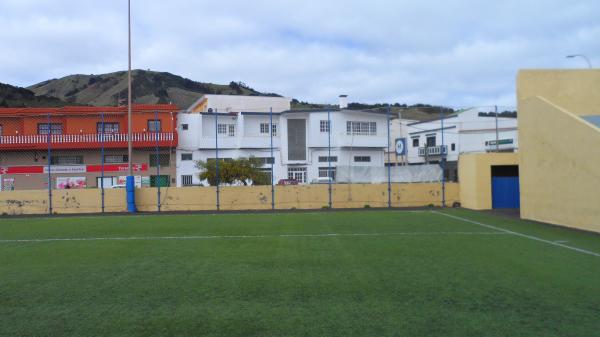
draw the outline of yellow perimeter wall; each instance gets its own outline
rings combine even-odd
[[[580,70],[578,71],[522,71],[518,78],[519,100],[518,114],[520,158],[521,217],[586,230],[600,232],[600,129],[578,117],[583,115],[600,114],[600,70]]]
[[[484,210],[492,208],[491,166],[500,165],[518,165],[518,153],[472,153],[460,155],[458,171],[460,184],[460,198],[462,207],[477,210]]]
[[[333,208],[343,208],[386,207],[388,199],[387,184],[341,184],[332,186],[332,194]],[[161,188],[161,211],[199,211],[216,209],[216,192],[214,187],[192,187],[178,188]],[[319,209],[328,205],[328,185],[275,186],[276,209]],[[220,210],[271,210],[271,186],[241,186],[239,187],[220,187]],[[413,184],[392,184],[392,207],[415,207],[432,205],[441,206],[442,195],[440,183],[417,183]],[[58,214],[75,213],[101,213],[101,191],[96,189],[86,190],[53,190],[53,212]],[[8,191],[0,193],[0,214],[48,214],[48,191]],[[136,189],[136,203],[139,211],[157,211],[157,190],[153,188]],[[125,212],[125,189],[106,189],[105,194],[105,212]],[[457,183],[446,183],[446,202],[449,206],[459,200],[459,188]]]

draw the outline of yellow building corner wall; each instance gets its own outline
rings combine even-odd
[[[460,154],[458,171],[459,179],[459,191],[461,207],[477,210],[486,210],[492,208],[491,167],[497,165],[518,165],[519,161],[517,153],[469,153],[469,154]]]
[[[521,217],[524,218],[581,229],[600,232],[600,129],[584,121],[575,114],[552,103],[547,99],[539,97],[531,97],[519,103],[520,180],[521,196]],[[600,81],[595,89],[595,100],[598,100],[600,89]]]
[[[161,211],[208,211],[216,209],[216,187],[211,187],[170,187],[161,189]],[[332,194],[333,208],[387,207],[388,201],[387,184],[341,184],[332,186]],[[328,206],[328,184],[313,185],[275,186],[276,209],[320,209]],[[271,186],[266,186],[220,187],[220,210],[271,210]],[[391,184],[391,197],[392,207],[405,207],[442,206],[442,183]],[[53,190],[53,213],[59,214],[76,213],[101,213],[101,191],[97,189],[78,190]],[[27,214],[48,214],[48,190],[38,191],[8,191],[0,193],[0,214],[12,215]],[[136,189],[136,205],[140,212],[156,212],[158,196],[156,188]],[[126,212],[125,189],[105,189],[105,212]],[[446,205],[450,206],[459,200],[459,186],[455,183],[447,183],[445,187]]]
[[[517,82],[517,97],[519,104],[519,116],[521,116],[522,110],[520,103],[529,98],[538,96],[544,98],[554,104],[578,116],[589,115],[600,115],[600,69],[582,69],[542,70],[521,70],[518,75]],[[519,120],[519,129],[522,127],[520,119]]]

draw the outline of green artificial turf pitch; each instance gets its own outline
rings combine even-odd
[[[600,236],[467,210],[421,211],[368,211],[335,212],[166,215],[0,219],[0,336],[528,336],[600,336]]]

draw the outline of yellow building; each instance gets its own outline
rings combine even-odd
[[[534,220],[581,229],[600,232],[600,70],[524,70],[519,73],[517,83],[519,138],[519,157],[521,200],[521,218]]]

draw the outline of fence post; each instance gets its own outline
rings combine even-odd
[[[218,111],[215,107],[214,113],[215,119],[215,153],[216,159],[215,157],[216,171],[216,208],[218,212],[220,209],[220,191],[219,184],[220,186],[219,166],[219,162],[218,141]]]
[[[327,174],[328,180],[328,205],[331,210],[332,207],[332,188],[331,155],[331,127],[332,129],[331,120],[331,113],[330,109],[328,109],[327,113],[328,123],[327,121],[328,131],[328,170]]]
[[[445,192],[445,179],[446,159],[446,155],[447,151],[445,151],[444,132],[444,122],[445,114],[444,107],[441,107],[441,136],[442,146],[441,150],[442,156],[441,155],[442,173],[442,207],[446,207]]]
[[[161,210],[161,204],[160,200],[161,196],[161,191],[160,189],[162,181],[160,174],[160,161],[159,138],[159,132],[162,127],[158,128],[159,125],[163,126],[162,125],[158,118],[158,112],[156,109],[154,115],[155,120],[154,125],[154,133],[153,133],[155,140],[156,147],[155,151],[156,155],[157,179],[156,177],[157,185],[157,211],[160,212]]]
[[[105,129],[105,125],[104,112],[101,112],[101,131],[100,135],[101,139],[101,182],[100,180],[101,188],[101,212],[104,213],[105,211],[105,201],[104,180],[104,176],[105,152],[104,147]]]
[[[274,164],[275,160],[273,146],[273,110],[271,106],[269,116],[270,120],[269,131],[270,129],[269,135],[270,133],[270,150],[271,172],[271,205],[273,211],[275,208],[275,198],[274,177]]]
[[[495,110],[495,127],[496,145],[496,152],[499,152],[499,138],[498,119],[498,106],[496,105],[494,106]]]
[[[49,205],[48,210],[49,214],[52,214],[52,196],[51,163],[51,116],[49,112],[47,115],[47,158],[48,180],[48,199]]]
[[[387,176],[388,204],[388,208],[391,208],[391,172],[390,151],[390,113],[391,111],[390,104],[388,103],[386,115],[387,125]]]

